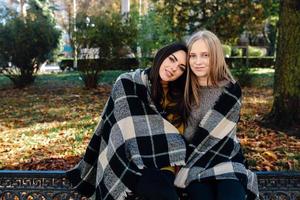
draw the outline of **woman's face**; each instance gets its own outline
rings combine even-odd
[[[186,69],[186,57],[187,55],[185,51],[181,50],[179,50],[169,55],[162,63],[159,70],[159,74],[162,81],[163,82],[168,82],[173,81],[177,79],[183,74]]]
[[[197,77],[200,84],[201,85],[206,85],[207,83],[208,78],[210,69],[209,52],[209,50],[206,44],[203,40],[198,40],[192,45],[191,50],[189,56],[189,63],[192,71]]]

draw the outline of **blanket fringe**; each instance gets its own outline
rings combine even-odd
[[[117,199],[118,200],[125,200],[128,195],[129,191],[130,192],[132,191],[126,190],[122,192]]]
[[[171,165],[172,167],[177,166],[185,166],[186,164],[184,160],[183,161],[179,161],[171,163]]]

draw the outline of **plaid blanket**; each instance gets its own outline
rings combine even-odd
[[[241,148],[238,140],[236,134],[237,123],[239,120],[241,104],[241,87],[236,83],[229,83],[224,89],[222,93],[214,105],[212,109],[209,110],[199,124],[195,132],[191,141],[187,146],[187,155],[186,165],[179,171],[174,184],[179,187],[184,188],[191,182],[196,180],[200,181],[207,180],[234,179],[239,180],[247,189],[248,199],[258,199],[258,188],[256,175],[245,167],[245,160],[242,154]]]
[[[101,115],[101,119],[87,148],[83,158],[76,167],[67,172],[67,176],[76,190],[88,197],[92,195],[95,199],[108,200],[115,200],[124,199],[129,192],[134,190],[143,168],[161,168],[165,166],[185,165],[186,148],[183,138],[179,135],[178,130],[161,116],[151,100],[149,93],[149,89],[148,76],[146,72],[139,69],[134,72],[122,74],[115,83],[110,96]]]

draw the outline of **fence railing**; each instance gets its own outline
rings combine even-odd
[[[87,198],[82,196],[73,190],[72,190],[69,182],[66,178],[64,171],[29,171],[7,170],[0,170],[0,200],[86,200]],[[257,172],[258,178],[260,195],[262,200],[300,200],[300,172]]]

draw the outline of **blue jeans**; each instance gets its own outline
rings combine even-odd
[[[186,191],[188,195],[190,200],[245,200],[245,190],[243,186],[239,181],[230,179],[226,179],[228,180],[216,180],[200,182],[196,181],[192,182],[187,188]]]

